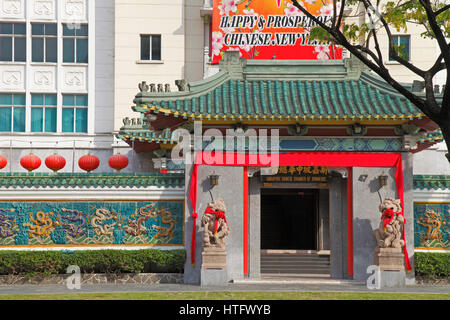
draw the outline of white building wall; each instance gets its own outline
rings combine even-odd
[[[420,35],[425,31],[422,27],[412,24],[408,24],[407,31],[398,31],[391,27],[391,31],[393,35],[410,35],[410,62],[417,67],[423,70],[428,70],[434,63],[437,57],[436,54],[436,41],[429,38],[424,38]],[[395,61],[389,61],[389,39],[383,29],[380,29],[379,36],[380,47],[384,56],[384,62],[394,79],[400,82],[410,83],[414,80],[425,81],[421,77],[415,74],[404,66]]]
[[[115,0],[115,104],[114,129],[119,130],[123,125],[122,120],[126,117],[134,117],[138,116],[131,109],[134,97],[138,91],[138,84],[143,81],[156,84],[170,84],[172,91],[177,91],[174,80],[185,79],[192,82],[203,79],[204,31],[205,24],[200,11],[204,4],[204,0],[173,0],[169,1],[159,0],[137,0],[132,2],[127,0]],[[161,61],[140,61],[140,38],[141,34],[154,35],[162,35]]]
[[[450,175],[450,165],[445,155],[447,152],[446,144],[444,142],[437,144],[426,150],[420,152],[414,155],[414,175]]]
[[[113,0],[96,0],[96,33],[95,37],[96,47],[96,86],[95,117],[96,121],[95,132],[98,134],[111,134],[114,130],[114,86],[115,82],[114,73],[114,49],[115,5]]]
[[[185,74],[185,46],[184,1],[180,0],[165,1],[161,0],[138,0],[133,2],[126,0],[115,0],[115,94],[115,116],[114,127],[117,131],[123,125],[122,120],[126,117],[137,117],[131,110],[133,99],[138,91],[138,84],[143,81],[150,83],[170,83],[173,88],[175,79],[183,79]],[[140,61],[140,34],[161,35],[161,61]]]
[[[12,23],[17,22],[26,23],[27,55],[26,62],[0,62],[0,93],[26,93],[26,133],[0,133],[0,154],[7,158],[9,165],[4,171],[11,172],[27,172],[20,165],[20,158],[32,151],[42,159],[42,165],[36,172],[51,172],[44,166],[44,160],[47,156],[57,152],[66,158],[67,164],[62,172],[81,171],[76,163],[79,157],[89,152],[98,153],[102,163],[99,169],[105,172],[111,171],[106,161],[112,153],[114,109],[114,2],[110,0],[13,0],[0,0],[0,22]],[[57,133],[31,133],[31,93],[42,93],[57,94]],[[32,63],[32,23],[53,23],[58,25],[58,55],[57,63]],[[73,24],[88,24],[89,32],[89,63],[63,63],[63,23]],[[62,133],[62,94],[88,94],[88,133]]]
[[[209,24],[209,20],[201,16],[201,10],[204,4],[204,0],[191,0],[186,2],[186,6],[185,10],[186,14],[186,49],[185,58],[186,60],[185,77],[188,82],[197,81],[203,79],[205,62],[209,62],[204,60],[205,49],[209,54],[209,50],[205,46],[205,45],[209,46],[209,35],[207,35],[205,40],[205,24]],[[206,38],[207,42],[205,43]]]
[[[79,140],[95,140],[95,133],[112,133],[113,93],[113,72],[114,30],[113,26],[114,14],[114,4],[109,0],[81,0],[77,1],[65,0],[13,0],[0,0],[0,22],[25,22],[27,30],[27,62],[0,62],[0,93],[25,93],[27,98],[26,111],[27,120],[26,127],[26,133],[0,134],[0,141],[9,140],[23,140],[27,142],[31,141],[38,144],[44,136],[50,138],[57,136],[60,141],[74,140],[74,135]],[[58,116],[57,133],[51,134],[41,134],[31,133],[31,93],[49,93],[58,95]],[[32,62],[31,23],[58,23],[58,63],[38,63]],[[63,63],[62,23],[77,24],[89,24],[89,63]],[[88,134],[62,134],[62,94],[88,94]]]

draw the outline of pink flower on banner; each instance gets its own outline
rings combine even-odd
[[[235,47],[231,47],[226,50],[228,51],[238,51],[240,54],[241,59],[243,55],[240,49],[241,48]]]
[[[222,4],[220,6],[219,4],[220,15],[224,15],[229,16],[230,11],[231,12],[236,13],[237,9],[237,0],[222,0]]]
[[[244,15],[249,16],[257,16],[257,14],[254,9],[244,9],[243,11]]]
[[[326,5],[321,7],[319,13],[320,11],[320,15],[325,16],[332,16],[333,14],[334,8],[332,3],[328,5]],[[340,11],[341,5],[341,3],[336,3],[336,8],[337,12],[336,14],[338,15]]]
[[[228,28],[221,28],[221,30],[225,33],[223,34],[234,33],[236,30],[236,28],[230,27],[226,27]]]
[[[217,31],[212,33],[212,55],[214,56],[219,55],[223,47],[223,35],[221,32],[217,32]]]
[[[299,16],[303,15],[303,12],[292,4],[292,3],[285,2],[285,6],[286,4],[284,11],[286,16]],[[304,6],[303,2],[299,1],[299,3],[303,8]]]
[[[316,46],[314,52],[317,53],[318,53],[317,58],[319,60],[328,60],[330,59],[329,52],[330,54],[330,50],[328,46]]]
[[[246,44],[244,45],[239,46],[240,49],[248,53],[252,48],[253,47],[248,44]]]

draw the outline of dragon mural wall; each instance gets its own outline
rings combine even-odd
[[[111,201],[65,202],[0,202],[0,246],[41,246],[52,245],[63,246],[90,245],[94,246],[103,245],[156,245],[160,246],[169,245],[183,245],[184,202],[180,201],[157,201],[115,202]]]
[[[414,203],[414,212],[415,222],[414,226],[415,234],[415,248],[446,249],[450,249],[450,203],[445,204],[425,203]]]

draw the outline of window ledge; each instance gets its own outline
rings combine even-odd
[[[87,137],[91,135],[88,133],[81,133],[67,132],[64,132],[57,134],[62,137]]]
[[[46,132],[0,132],[0,137],[3,136],[19,136],[34,137],[38,136],[47,137],[91,137],[92,135],[88,133],[82,133],[58,132],[54,133]]]
[[[54,62],[31,62],[30,65],[33,66],[57,66],[58,64]]]
[[[0,61],[0,64],[3,65],[18,65],[22,66],[26,65],[26,62],[22,62],[6,61]]]
[[[65,62],[67,63],[62,63],[62,66],[69,66],[73,67],[75,66],[88,67],[89,65],[89,63],[69,63]]]
[[[135,62],[138,64],[164,64],[164,60],[139,60]]]
[[[396,61],[387,61],[383,63],[386,65],[402,65],[402,64]],[[412,61],[407,61],[410,63],[412,63]]]

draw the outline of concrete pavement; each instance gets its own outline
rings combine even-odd
[[[66,286],[62,285],[35,286],[31,285],[9,286],[0,286],[0,295],[17,294],[59,294],[82,293],[136,292],[152,292],[207,291],[211,292],[216,291],[328,291],[351,292],[380,292],[403,293],[431,293],[450,294],[450,285],[443,285],[439,286],[433,285],[419,285],[407,286],[403,288],[386,288],[379,290],[369,290],[366,285],[361,283],[354,283],[350,282],[344,283],[326,283],[314,282],[297,283],[255,282],[246,282],[233,283],[219,287],[203,287],[195,285],[175,284],[143,285],[109,285],[105,284],[97,285],[82,285],[80,290],[69,290]]]

